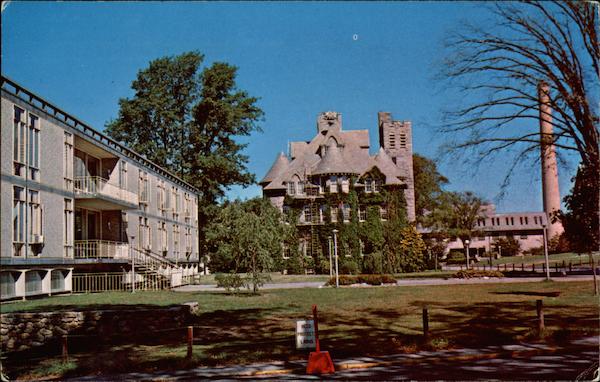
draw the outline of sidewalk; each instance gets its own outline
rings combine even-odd
[[[456,279],[452,278],[446,279],[435,278],[429,279],[402,279],[397,281],[396,286],[433,285],[449,285],[472,284],[495,283],[515,283],[538,282],[545,280],[545,277],[506,277],[502,278],[494,278]],[[298,282],[294,283],[269,283],[264,285],[261,289],[283,289],[306,288],[324,288],[324,282]],[[187,285],[173,289],[174,291],[181,292],[216,291],[223,291],[225,288],[220,288],[214,285]],[[583,281],[590,281],[594,279],[592,275],[574,275],[570,276],[552,277],[552,280],[556,282]]]
[[[554,348],[541,344],[526,344],[495,346],[490,346],[480,349],[467,348],[432,352],[424,351],[413,354],[400,354],[378,357],[363,357],[347,359],[335,359],[335,349],[330,349],[337,373],[323,377],[328,380],[336,379],[347,380],[402,380],[406,379],[429,380],[433,379],[538,380],[573,380],[599,358],[599,338],[594,336],[578,340],[564,348]],[[170,371],[151,373],[135,373],[77,378],[70,381],[147,380],[173,381],[190,380],[274,379],[281,380],[320,380],[319,376],[305,375],[306,361],[286,362],[276,362],[224,367],[201,367],[188,370]]]

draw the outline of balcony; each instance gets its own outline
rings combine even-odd
[[[129,259],[129,243],[115,242],[103,240],[76,240],[74,243],[74,255],[75,259]]]
[[[93,208],[103,210],[128,209],[137,209],[139,202],[138,195],[130,191],[121,188],[113,184],[109,183],[107,179],[95,176],[85,176],[81,177],[75,177],[74,182],[74,190],[78,205],[82,207]]]

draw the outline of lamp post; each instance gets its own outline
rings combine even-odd
[[[339,232],[336,228],[332,231],[334,235],[334,248],[335,264],[336,284],[336,288],[339,288],[339,278],[338,261],[337,242],[337,233]]]
[[[334,276],[333,275],[333,271],[332,254],[332,237],[330,236],[328,236],[328,247],[329,259],[329,263],[330,277]]]
[[[544,252],[545,259],[546,271],[546,280],[550,280],[549,259],[548,255],[547,238],[547,227],[545,223],[542,225],[543,231]]]
[[[467,239],[463,242],[465,243],[466,255],[466,266],[468,270],[469,268],[469,247],[470,241],[471,240]]]

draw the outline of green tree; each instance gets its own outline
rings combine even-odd
[[[439,199],[443,192],[443,186],[448,183],[448,179],[439,173],[436,163],[432,160],[418,154],[413,154],[413,166],[415,197],[415,209],[418,223],[423,224],[426,213],[439,207]]]
[[[207,238],[216,250],[211,257],[218,264],[230,269],[219,269],[223,271],[247,272],[249,282],[253,287],[254,294],[266,279],[264,273],[271,271],[282,254],[282,245],[289,233],[289,227],[284,223],[282,214],[266,200],[259,198],[243,202],[237,201],[225,204],[207,230]]]
[[[248,157],[242,154],[245,144],[238,143],[236,139],[260,130],[258,122],[264,114],[257,105],[257,98],[249,96],[247,92],[237,88],[236,83],[237,68],[226,63],[217,62],[201,70],[203,56],[197,52],[190,52],[172,57],[164,57],[150,62],[148,68],[141,70],[132,84],[135,94],[131,99],[124,98],[119,101],[120,108],[118,117],[107,124],[107,134],[128,145],[154,162],[170,170],[200,190],[203,196],[198,200],[200,225],[215,217],[217,202],[232,185],[248,186],[254,182],[254,175],[247,171]],[[202,225],[199,229],[201,252],[206,249],[205,231]]]
[[[476,228],[477,221],[482,215],[483,200],[468,190],[467,192],[445,192],[440,199],[440,206],[427,216],[427,224],[432,230],[439,242],[443,238],[459,238],[465,247],[465,241],[481,233]]]
[[[499,238],[495,239],[493,243],[496,247],[501,247],[501,252],[502,256],[515,256],[519,254],[521,250],[521,245],[519,241],[510,235],[509,237],[503,238]]]

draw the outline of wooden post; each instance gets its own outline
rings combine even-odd
[[[68,346],[67,335],[63,335],[62,338],[62,354],[63,362],[65,362],[65,363],[69,361],[68,352]]]
[[[594,295],[598,295],[598,288],[596,272],[596,268],[595,266],[593,257],[592,252],[589,252],[590,265],[591,265],[593,277],[594,289]]]
[[[193,352],[193,326],[188,326],[187,335],[187,358],[190,359],[192,358]]]
[[[316,352],[319,353],[320,351],[320,343],[318,333],[318,316],[317,305],[315,304],[316,305],[312,305],[312,309],[314,324],[315,339],[316,345]]]
[[[536,300],[536,305],[538,324],[538,335],[541,335],[545,329],[544,317],[543,308],[543,301],[541,300]]]
[[[423,333],[425,341],[426,340],[428,339],[428,334],[429,330],[428,309],[427,307],[424,307],[422,311],[423,329]]]

